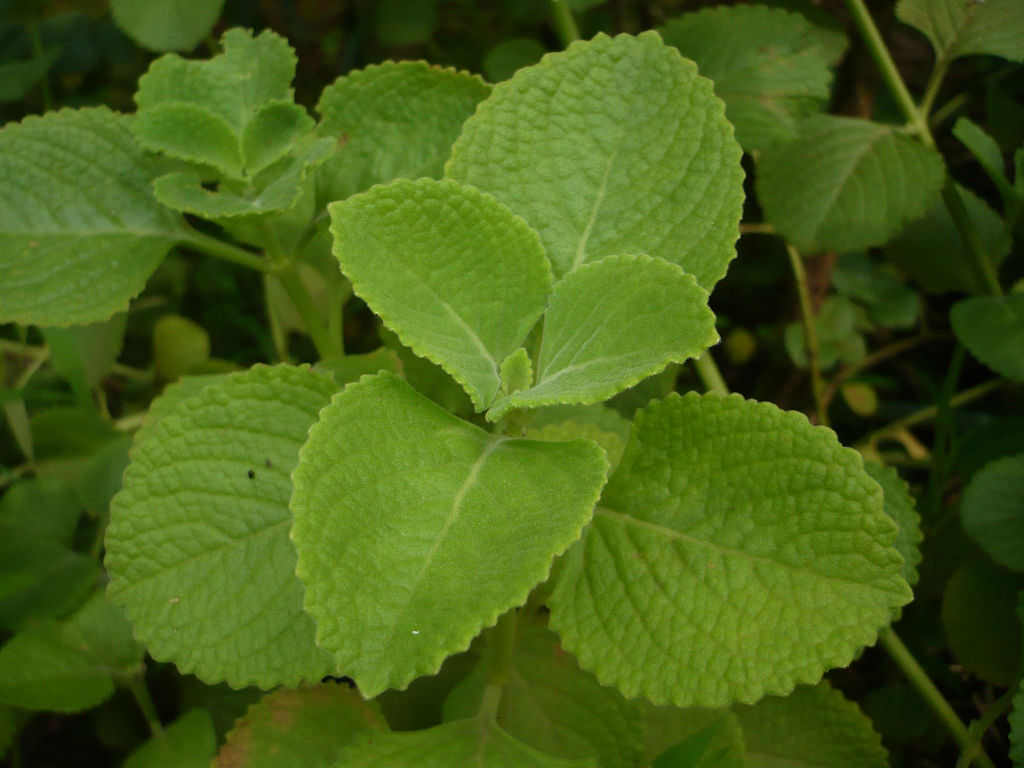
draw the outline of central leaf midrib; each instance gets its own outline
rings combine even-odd
[[[596,220],[597,215],[607,191],[608,182],[612,168],[619,152],[617,147],[608,157],[605,168],[590,214],[579,241],[574,259],[569,271],[573,271],[584,262],[586,248]]]

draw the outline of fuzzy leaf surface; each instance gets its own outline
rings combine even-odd
[[[954,305],[950,317],[952,327],[956,336],[972,354],[987,366],[1001,375],[1020,381],[1024,380],[1024,355],[1020,354],[1024,347],[1024,294],[1014,293],[1002,297],[978,296],[963,300]]]
[[[387,730],[387,726],[375,704],[364,701],[355,691],[344,684],[330,682],[314,687],[305,687],[293,690],[283,689],[268,694],[249,708],[244,717],[237,721],[217,756],[213,768],[330,768],[335,762],[341,749],[347,745],[355,734],[365,730]]]
[[[390,374],[380,374],[351,385],[334,397],[311,431],[294,475],[292,536],[299,554],[297,571],[305,587],[305,608],[316,619],[318,644],[334,653],[337,667],[355,680],[368,699],[388,688],[403,688],[417,676],[435,673],[448,655],[465,649],[476,634],[505,611],[524,602],[530,589],[548,576],[553,558],[575,541],[590,518],[608,467],[602,450],[588,441],[553,443],[498,437],[457,419]]]
[[[174,661],[183,672],[192,672],[208,683],[225,681],[234,686],[257,685],[264,688],[318,679],[332,670],[330,655],[314,646],[314,622],[302,612],[302,586],[294,574],[296,555],[288,536],[291,519],[288,504],[292,491],[290,476],[309,428],[335,388],[333,381],[306,368],[260,366],[215,380],[145,429],[145,439],[135,445],[121,492],[113,499],[106,543],[111,598],[122,605],[153,658]]]
[[[716,94],[725,101],[727,117],[736,128],[737,139],[747,152],[795,137],[797,120],[822,110],[827,102],[832,75],[819,30],[801,14],[757,5],[713,8],[680,15],[658,30],[665,41],[696,62],[702,75],[713,80]]]
[[[965,492],[961,505],[961,519],[964,530],[997,562],[1015,571],[1024,571],[1024,453],[990,463],[973,477]]]
[[[134,40],[145,48],[156,51],[189,51],[196,47],[211,31],[219,17],[225,0],[148,0],[142,3],[131,0],[111,0],[110,9],[115,23]]]
[[[580,266],[557,283],[548,304],[535,386],[500,399],[488,414],[488,420],[497,421],[510,408],[530,408],[558,404],[591,404],[605,400],[663,369],[669,362],[681,362],[699,355],[718,340],[713,312],[707,307],[707,293],[692,277],[676,265],[659,258],[644,256],[611,256]]]
[[[211,715],[204,709],[192,709],[166,728],[161,735],[153,737],[126,759],[122,768],[209,768],[211,761],[215,755],[217,739]]]
[[[944,180],[943,157],[893,127],[864,120],[822,115],[801,122],[797,139],[765,149],[758,163],[757,191],[767,218],[796,247],[807,254],[829,249],[845,252],[881,245],[902,229],[905,224],[924,214],[937,196]]]
[[[992,0],[964,2],[960,0],[901,0],[896,7],[896,15],[901,21],[916,28],[929,39],[939,61],[947,62],[962,56],[980,54],[998,56],[1015,61],[1024,61],[1024,6],[1017,0]]]
[[[871,722],[854,703],[846,699],[825,681],[815,686],[801,686],[785,697],[769,696],[752,706],[739,706],[734,709],[740,721],[747,750],[748,766],[752,768],[814,768],[825,765],[835,768],[888,768],[888,756]]]
[[[489,195],[451,180],[420,179],[415,181],[399,180],[330,206],[335,253],[356,294],[417,354],[436,362],[465,388],[477,410],[483,410],[493,402],[501,386],[500,364],[519,347],[542,313],[552,284],[551,270],[537,235],[523,221]]]
[[[922,561],[921,546],[924,537],[921,528],[921,519],[915,507],[915,500],[908,485],[894,468],[876,462],[865,462],[865,470],[882,487],[884,498],[884,509],[897,525],[899,529],[894,545],[904,559],[903,576],[910,586],[916,585],[919,575],[916,567]]]
[[[558,277],[583,264],[616,254],[643,253],[673,262],[692,274],[707,291],[724,275],[734,250],[743,197],[741,151],[710,81],[698,75],[694,64],[663,43],[655,31],[634,37],[597,35],[592,41],[572,43],[565,51],[546,55],[537,65],[519,70],[512,79],[499,84],[464,127],[445,170],[447,176],[489,191],[537,230]]]
[[[897,525],[884,513],[880,488],[865,472],[859,455],[839,445],[832,431],[811,426],[802,415],[738,397],[691,395],[672,395],[637,412],[629,445],[581,540],[565,556],[551,602],[551,624],[571,652],[605,684],[616,684],[626,696],[642,695],[658,705],[717,706],[790,691],[796,683],[816,681],[828,667],[847,664],[859,648],[872,642],[895,608],[910,601],[911,593],[901,575],[902,559],[893,546]]]
[[[398,178],[441,177],[444,164],[464,122],[492,89],[478,76],[446,68],[435,67],[421,61],[401,61],[369,66],[338,79],[323,91],[316,110],[323,116],[316,133],[337,139],[340,151],[318,170],[320,196],[328,202],[342,199],[367,189],[374,184],[388,182]]]
[[[0,132],[0,269],[0,322],[61,326],[97,322],[125,309],[185,230],[181,217],[155,202],[150,186],[160,170],[135,142],[128,128],[131,120],[103,108],[80,110],[61,110],[5,126]]]

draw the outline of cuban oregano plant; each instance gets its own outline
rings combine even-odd
[[[735,395],[673,393],[636,410],[630,424],[605,401],[674,364],[699,357],[719,339],[707,298],[733,259],[744,196],[740,145],[710,80],[655,32],[574,43],[494,87],[469,74],[413,62],[387,63],[349,74],[324,89],[315,120],[293,100],[294,53],[280,36],[231,30],[207,62],[163,55],[140,81],[133,116],[102,109],[62,110],[0,131],[0,229],[6,262],[0,293],[0,320],[51,327],[100,322],[125,309],[172,248],[191,248],[262,272],[279,308],[307,330],[322,360],[315,365],[257,365],[241,372],[180,379],[155,400],[135,440],[106,534],[107,612],[121,607],[146,652],[208,682],[271,690],[235,725],[219,755],[219,765],[630,766],[684,752],[703,765],[744,765],[744,745],[764,749],[778,733],[801,749],[807,735],[828,727],[861,745],[854,763],[885,765],[877,737],[857,710],[820,680],[827,669],[848,664],[909,601],[916,544],[905,486],[886,496],[857,453],[802,415]],[[403,689],[439,672],[448,689],[441,723],[416,731],[390,731],[379,707],[399,707]],[[389,335],[391,349],[345,357],[339,331],[340,306],[351,293],[367,304]],[[170,749],[211,742],[209,717],[192,712],[166,731]],[[124,638],[114,658],[136,665],[139,649]],[[321,679],[345,676],[351,689]],[[95,667],[111,669],[99,647]]]

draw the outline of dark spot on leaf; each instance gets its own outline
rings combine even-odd
[[[267,458],[265,461],[265,465],[267,468],[271,468],[272,464],[271,459]]]
[[[249,469],[247,473],[248,478],[250,479],[254,479],[255,477],[255,472],[253,469]]]

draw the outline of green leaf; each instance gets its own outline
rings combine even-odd
[[[204,187],[200,177],[193,173],[179,172],[167,174],[157,179],[154,185],[154,194],[161,203],[176,210],[213,220],[228,219],[246,216],[254,216],[286,210],[295,204],[300,197],[306,169],[302,161],[296,158],[287,158],[271,170],[277,172],[263,189],[249,194],[239,194],[221,189],[214,191]]]
[[[22,100],[36,83],[43,78],[56,62],[61,53],[61,46],[48,46],[31,58],[26,60],[7,62],[0,64],[0,103],[10,103]]]
[[[870,722],[853,702],[847,700],[825,681],[813,687],[801,686],[787,697],[768,697],[752,706],[737,706],[734,711],[740,719],[750,768],[815,768],[826,765],[832,768],[889,768],[888,756]]]
[[[141,747],[133,752],[124,762],[123,768],[208,768],[216,752],[216,736],[210,714],[202,709],[192,709],[166,728],[163,733],[152,738]]]
[[[282,689],[267,695],[253,705],[235,725],[217,756],[213,768],[329,768],[334,765],[340,750],[350,743],[354,735],[365,730],[386,731],[387,727],[375,704],[367,702],[345,684],[326,683],[318,686],[293,690]]]
[[[485,56],[481,64],[482,70],[487,79],[492,82],[499,82],[513,76],[515,72],[524,67],[536,64],[547,50],[537,39],[526,37],[517,37],[502,41],[490,49]]]
[[[884,509],[897,525],[899,530],[894,545],[904,560],[902,572],[903,577],[909,585],[913,586],[918,583],[919,575],[916,566],[922,561],[921,546],[923,539],[920,516],[915,507],[915,501],[907,484],[895,469],[876,462],[865,462],[865,470],[882,487],[884,498]]]
[[[148,0],[142,3],[131,0],[111,0],[111,13],[116,24],[139,45],[154,51],[190,51],[211,33],[224,5],[224,0]]]
[[[19,482],[10,487],[0,499],[0,524],[18,529],[36,538],[49,539],[69,547],[81,514],[81,507],[73,491],[57,479],[30,478]]]
[[[188,318],[173,313],[160,318],[153,327],[153,354],[155,371],[162,379],[172,381],[205,363],[210,358],[210,338],[206,330]]]
[[[605,684],[616,684],[624,694],[682,706],[717,706],[790,691],[796,683],[817,681],[827,668],[848,664],[859,648],[874,641],[877,631],[912,595],[901,575],[902,559],[893,546],[897,527],[884,512],[880,487],[865,472],[859,454],[840,446],[831,430],[811,426],[803,415],[741,398],[690,394],[653,403],[636,415],[631,441],[580,542],[566,554],[551,601],[551,624],[571,652]]]
[[[122,350],[127,319],[126,314],[119,314],[104,322],[68,328],[51,328],[43,329],[44,336],[50,349],[50,360],[54,367],[71,385],[80,405],[92,408],[92,389],[98,387],[113,367]]]
[[[658,30],[665,41],[696,62],[702,75],[714,81],[715,93],[726,102],[726,115],[736,128],[737,139],[747,152],[764,148],[770,144],[795,138],[799,118],[824,110],[828,100],[832,76],[818,30],[802,15],[775,8],[756,6],[721,7],[683,14]]]
[[[465,649],[475,635],[509,609],[524,602],[530,590],[548,576],[553,559],[579,537],[604,482],[607,465],[602,450],[589,442],[551,443],[498,437],[457,419],[390,374],[380,374],[351,385],[334,397],[311,430],[294,475],[292,536],[299,554],[298,573],[305,587],[305,609],[316,619],[318,644],[334,653],[337,667],[354,679],[368,699],[388,688],[402,688],[417,676],[436,672],[447,655]]]
[[[964,494],[960,511],[963,528],[995,562],[1016,571],[1024,571],[1024,453],[989,463],[973,477]]]
[[[323,91],[316,110],[323,116],[316,133],[337,139],[340,150],[317,171],[322,198],[327,201],[340,200],[367,189],[374,184],[391,181],[398,178],[428,176],[440,179],[444,162],[463,124],[492,88],[477,76],[447,68],[434,67],[422,61],[387,62],[350,73],[334,82]]]
[[[75,712],[97,705],[114,693],[114,677],[139,673],[144,650],[132,639],[131,630],[120,609],[98,594],[69,620],[63,623],[47,619],[39,621],[21,632],[0,648],[0,703],[27,709]]]
[[[557,276],[609,255],[644,253],[680,265],[707,291],[723,276],[733,256],[743,198],[741,151],[709,80],[699,77],[695,66],[651,31],[637,37],[597,35],[592,41],[572,43],[566,51],[546,55],[538,65],[520,70],[511,80],[501,83],[465,125],[445,170],[447,176],[489,191],[538,231]]]
[[[1024,24],[1024,7],[1016,0],[972,0],[968,2],[960,0],[901,0],[896,7],[896,15],[901,21],[918,29],[928,38],[939,62],[948,62],[958,57],[976,54],[987,54],[1017,61],[1024,61],[1024,39],[1021,34]]]
[[[63,110],[7,125],[0,131],[0,175],[6,180],[0,187],[0,264],[5,278],[0,282],[0,322],[61,326],[97,322],[125,309],[184,231],[182,218],[157,204],[151,192],[152,179],[159,173],[157,164],[138,147],[128,129],[129,119],[101,109]]]
[[[534,376],[531,359],[526,349],[521,346],[504,359],[500,367],[501,393],[513,393],[530,387],[533,382]]]
[[[837,292],[864,305],[871,323],[887,328],[910,328],[917,322],[920,301],[916,292],[889,267],[876,264],[866,253],[849,253],[841,256],[834,265],[831,278]]]
[[[669,362],[682,362],[701,353],[718,340],[714,315],[707,305],[707,292],[679,267],[662,259],[643,256],[612,256],[580,266],[557,283],[548,303],[535,386],[499,399],[486,417],[497,422],[509,408],[535,408],[544,405],[600,402],[662,370]]]
[[[351,747],[345,749],[334,768],[378,768],[382,766],[415,766],[422,768],[534,768],[596,768],[597,764],[594,760],[569,760],[543,754],[517,740],[493,723],[475,719],[449,722],[426,730],[380,734],[361,734]]]
[[[864,120],[822,115],[801,122],[797,140],[767,148],[758,161],[757,192],[767,218],[790,243],[807,254],[824,250],[851,251],[882,245],[912,220],[923,215],[939,193],[945,176],[942,156],[894,127]]]
[[[457,182],[422,179],[415,181],[400,180],[330,206],[335,253],[356,294],[416,353],[437,363],[464,387],[479,412],[489,406],[500,392],[500,363],[519,347],[544,310],[552,279],[550,268],[536,234],[524,222],[490,196]]]
[[[660,754],[651,764],[652,768],[696,768],[707,754],[712,740],[716,732],[716,723],[704,729],[687,737]]]
[[[697,762],[683,763],[701,768],[747,768],[747,763],[742,735],[737,718],[727,709],[685,709],[647,705],[645,717],[645,760],[661,759],[669,751],[681,744],[694,745],[694,738],[710,735],[707,747]],[[666,768],[673,764],[667,763]]]
[[[317,363],[314,369],[329,372],[334,378],[336,383],[340,386],[356,381],[364,375],[371,375],[384,371],[397,375],[401,375],[402,365],[396,353],[392,350],[385,347],[381,347],[372,352],[356,355],[347,355]]]
[[[1006,176],[1002,152],[997,142],[981,127],[965,116],[960,116],[953,127],[953,134],[972,154],[997,188],[1007,207],[1022,197],[1015,189]]]
[[[332,671],[329,655],[315,646],[313,621],[302,612],[302,586],[294,574],[296,555],[289,538],[291,475],[309,427],[335,388],[331,379],[303,367],[257,367],[213,381],[150,425],[135,446],[122,491],[113,499],[106,543],[111,598],[123,606],[153,658],[174,661],[183,672],[193,672],[206,682],[226,681],[236,687],[254,684],[264,688],[315,680]]]
[[[858,328],[863,312],[844,296],[830,296],[824,300],[814,321],[818,339],[818,363],[821,369],[828,369],[841,361],[849,364],[863,359],[866,354],[866,343]],[[785,327],[784,342],[788,353],[795,364],[803,369],[809,367],[805,333],[802,323],[791,323]]]
[[[950,318],[954,333],[969,351],[989,368],[1006,377],[1017,380],[1024,380],[1024,357],[1020,354],[1024,346],[1024,294],[1014,293],[1002,297],[978,296],[962,300],[952,307]]]

